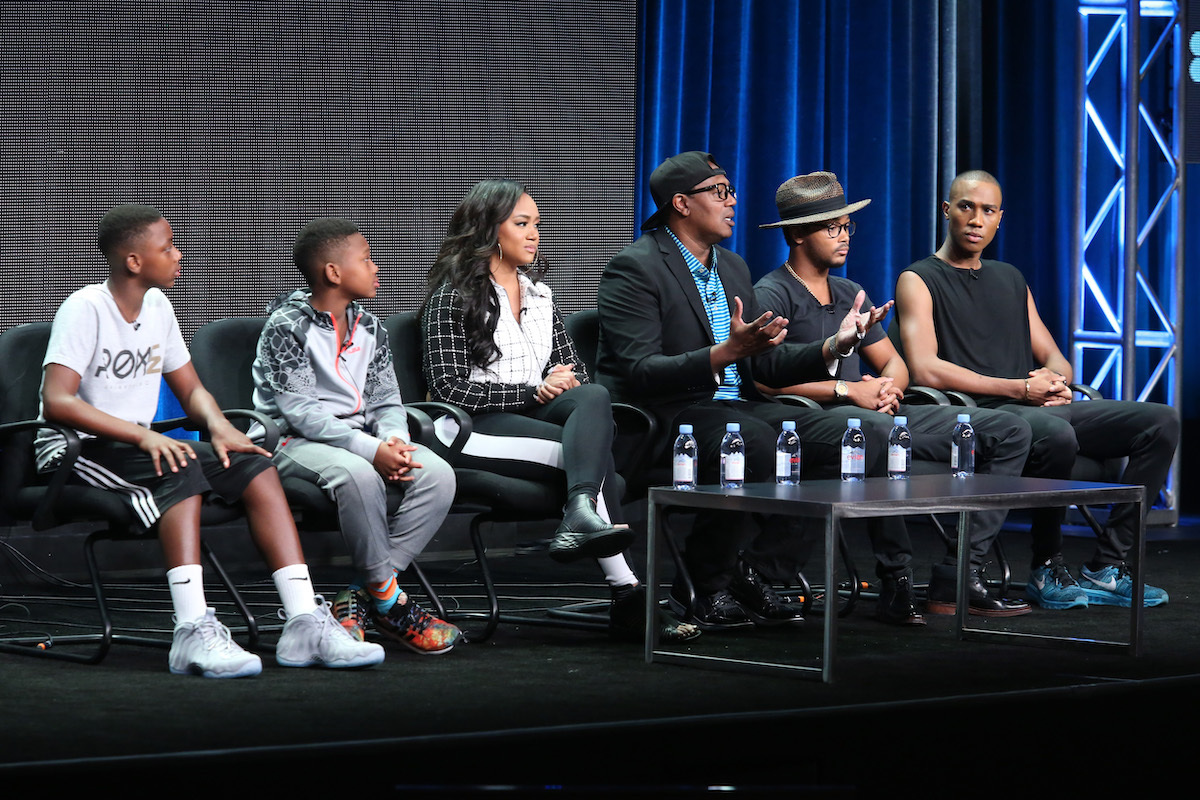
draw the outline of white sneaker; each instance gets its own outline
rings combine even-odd
[[[383,662],[385,653],[382,646],[376,643],[358,641],[337,621],[323,597],[317,595],[318,606],[312,613],[298,614],[287,619],[276,648],[276,660],[281,666],[304,667],[317,665],[332,668],[356,668],[373,666]],[[280,616],[285,616],[281,609]]]
[[[217,620],[214,609],[208,608],[204,616],[196,620],[177,623],[174,629],[172,646],[169,653],[169,669],[172,674],[194,674],[209,678],[234,678],[258,675],[262,668],[261,659],[255,654],[247,652],[234,642],[227,627]]]

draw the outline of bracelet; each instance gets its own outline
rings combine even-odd
[[[1025,394],[1025,401],[1030,401],[1030,395],[1029,380],[1027,377],[1024,382]]]
[[[844,359],[853,354],[854,350],[853,344],[850,349],[844,354],[836,350],[836,333],[827,340],[828,347],[831,353],[838,359]]]

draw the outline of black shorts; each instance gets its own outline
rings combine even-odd
[[[73,478],[89,485],[120,493],[130,505],[138,521],[147,529],[151,528],[168,508],[192,496],[210,493],[228,503],[236,502],[253,479],[262,472],[273,467],[270,459],[254,453],[229,453],[230,465],[227,469],[220,462],[208,442],[190,442],[199,461],[189,460],[187,465],[174,473],[164,464],[162,476],[156,475],[151,457],[135,445],[92,439],[83,441],[82,452],[74,467]]]

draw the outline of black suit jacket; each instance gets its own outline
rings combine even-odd
[[[606,267],[599,284],[597,301],[600,324],[597,365],[598,379],[617,401],[640,405],[655,414],[664,433],[675,415],[689,404],[711,399],[717,387],[709,359],[709,348],[716,344],[702,299],[677,245],[664,228],[643,235],[615,256]],[[778,402],[760,393],[754,384],[756,368],[775,378],[784,377],[793,382],[830,377],[818,343],[780,345],[761,356],[737,361],[743,399],[764,402]],[[751,320],[760,316],[748,267],[737,254],[717,246],[717,266],[731,314],[736,296],[742,298],[744,319]]]

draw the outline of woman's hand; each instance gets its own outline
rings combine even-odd
[[[568,389],[579,386],[580,382],[575,375],[572,365],[557,364],[553,366],[536,390],[536,396],[537,402],[544,404],[549,402]]]

